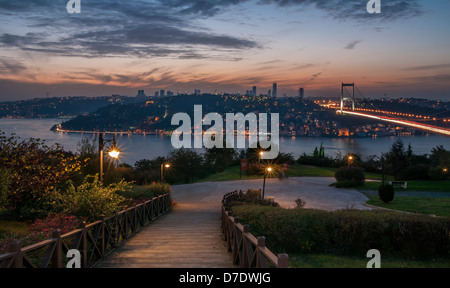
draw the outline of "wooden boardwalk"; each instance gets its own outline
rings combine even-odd
[[[174,210],[151,224],[102,261],[97,267],[102,268],[232,268],[232,262],[222,237],[221,228],[220,200],[214,204],[201,202],[179,203],[175,206]]]

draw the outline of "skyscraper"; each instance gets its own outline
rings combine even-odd
[[[257,91],[257,87],[255,86],[253,86],[252,92],[252,96],[257,96],[257,93],[256,95]]]
[[[275,99],[277,96],[277,83],[274,83],[273,86],[272,95]]]
[[[165,97],[165,90],[160,90],[160,97]]]
[[[300,99],[304,99],[304,88],[300,88],[299,91],[299,97]]]
[[[138,90],[138,93],[136,97],[146,97],[146,95],[144,91],[145,90]]]

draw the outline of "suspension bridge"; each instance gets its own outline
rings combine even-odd
[[[356,92],[358,92],[362,99],[367,100],[364,96],[355,84],[356,83],[342,83],[340,97],[340,106],[336,112],[343,115],[350,115],[368,118],[412,128],[432,133],[446,136],[450,136],[450,129],[433,125],[421,123],[418,121],[424,121],[437,120],[436,118],[432,118],[429,116],[420,116],[412,114],[388,111],[375,107],[374,104],[369,101],[373,107],[369,109],[365,108],[356,108]],[[350,99],[352,103],[351,108],[346,108],[345,104]],[[348,86],[352,89],[351,93],[347,91]],[[411,118],[415,118],[415,120],[410,120]]]

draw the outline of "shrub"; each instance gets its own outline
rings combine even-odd
[[[429,172],[430,166],[426,164],[416,164],[418,165],[414,165],[407,167],[405,174],[407,174],[405,176],[407,180],[430,180]]]
[[[26,218],[33,219],[38,215],[45,214],[44,204],[48,199],[49,195],[55,187],[59,187],[70,179],[76,178],[80,175],[83,164],[73,153],[64,151],[62,147],[56,144],[52,146],[47,146],[45,141],[38,139],[20,140],[17,136],[6,137],[4,133],[0,133],[0,167],[7,170],[9,175],[9,190],[14,192],[9,194],[9,211],[18,218]]]
[[[170,192],[171,190],[170,185],[168,184],[154,183],[153,184],[144,186],[134,186],[130,189],[125,191],[118,191],[118,194],[124,198],[138,200],[138,199],[149,200],[153,198]]]
[[[275,202],[268,199],[262,199],[262,191],[260,190],[255,190],[249,189],[245,194],[241,192],[241,194],[239,198],[231,203],[231,206],[236,205],[257,204],[261,206],[279,207],[279,204]]]
[[[385,184],[386,185],[381,185],[379,188],[379,193],[380,201],[381,199],[384,203],[388,203],[394,200],[394,189],[393,185]]]
[[[75,216],[70,216],[65,214],[59,213],[56,213],[49,215],[45,218],[36,220],[29,228],[30,236],[36,240],[36,242],[51,238],[54,231],[56,230],[60,230],[61,234],[65,234],[74,230],[78,229],[83,221]]]
[[[345,185],[352,185],[352,187],[360,186],[364,184],[365,182],[365,173],[363,168],[353,167],[340,167],[335,173],[335,177],[338,182],[338,183],[343,182],[347,184]]]
[[[240,205],[232,207],[233,214],[240,218],[242,222],[250,225],[251,233],[258,236],[265,236],[268,247],[273,251],[279,253],[303,253],[312,251],[322,253],[331,252],[345,254],[365,253],[371,249],[377,249],[387,256],[398,256],[423,258],[436,257],[450,258],[450,217],[435,218],[430,216],[416,215],[377,210],[370,211],[348,210],[342,210],[333,212],[308,209],[286,209],[270,207],[265,207],[258,205]]]
[[[2,169],[0,169],[0,214],[7,210],[9,205],[9,196],[10,192],[9,185],[10,180],[9,179],[9,174],[6,170]]]
[[[438,167],[432,168],[430,169],[428,175],[434,180],[441,180],[450,179],[450,174],[448,170],[448,169],[441,166],[436,166]]]
[[[296,208],[304,208],[306,206],[306,202],[305,201],[301,199],[297,199],[295,202],[296,204]]]
[[[131,189],[131,185],[124,181],[104,187],[99,183],[98,176],[87,176],[83,184],[76,188],[70,182],[68,189],[64,191],[56,191],[53,197],[53,209],[57,212],[61,212],[83,218],[89,221],[97,221],[100,216],[111,216],[124,208],[123,202],[125,198],[119,195],[119,192],[123,193]]]
[[[250,189],[243,195],[244,199],[255,200],[261,199],[262,195],[262,194],[261,190],[254,190]]]

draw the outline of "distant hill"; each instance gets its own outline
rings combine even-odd
[[[44,98],[11,102],[4,102],[0,103],[0,118],[66,118],[75,117],[79,115],[92,113],[103,107],[118,103],[125,104],[145,101],[144,99],[121,96],[110,96],[106,97],[70,97],[48,98]]]
[[[173,115],[180,112],[187,113],[193,120],[194,105],[203,105],[203,115],[210,113],[219,113],[225,119],[227,113],[241,113],[245,115],[249,113],[280,113],[280,131],[282,135],[296,135],[300,136],[311,135],[317,136],[322,135],[334,136],[338,134],[338,121],[349,122],[344,125],[363,125],[374,121],[340,118],[332,111],[326,111],[312,101],[295,98],[273,98],[265,96],[238,96],[234,95],[226,96],[204,94],[202,95],[188,95],[160,98],[153,98],[147,102],[126,104],[116,104],[107,106],[87,115],[82,115],[61,124],[61,129],[71,131],[100,132],[160,133],[165,132],[169,133],[178,127],[171,125],[171,120]]]

